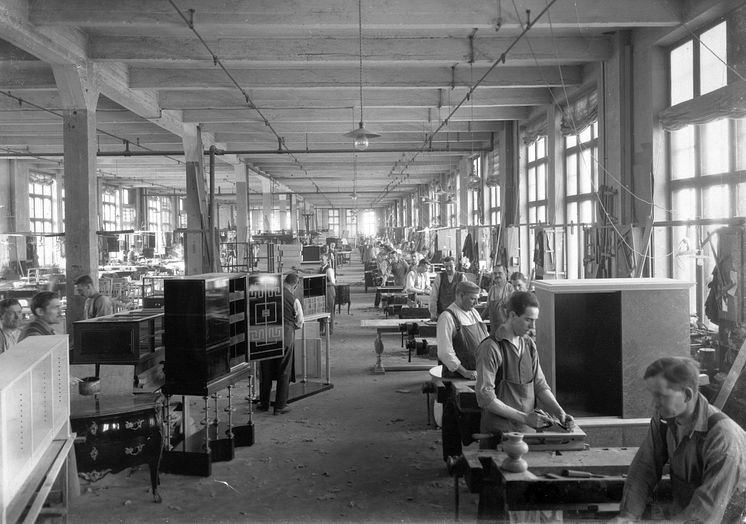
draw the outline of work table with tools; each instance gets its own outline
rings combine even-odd
[[[458,483],[460,478],[464,478],[470,492],[479,494],[478,518],[490,520],[508,520],[512,512],[562,511],[566,520],[585,517],[608,518],[618,512],[626,474],[637,450],[634,446],[617,448],[592,448],[574,451],[530,451],[523,457],[528,464],[528,470],[520,473],[507,472],[500,467],[507,454],[496,450],[468,450],[454,463],[452,471],[455,479],[456,515],[458,519]],[[533,517],[518,514],[512,516],[520,519]]]

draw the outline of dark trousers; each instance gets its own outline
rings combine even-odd
[[[444,383],[446,390],[443,405],[443,410],[441,427],[442,431],[442,443],[443,459],[447,461],[450,456],[459,456],[463,453],[459,428],[458,411],[453,390],[453,385],[449,382]]]
[[[285,408],[287,404],[289,386],[294,355],[294,343],[290,346],[285,348],[285,352],[282,358],[278,358],[260,361],[260,405],[264,408],[269,408],[270,402],[270,397],[273,379],[277,381],[274,410]]]

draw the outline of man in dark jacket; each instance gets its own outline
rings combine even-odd
[[[274,411],[275,415],[286,413],[290,411],[287,404],[289,385],[291,378],[294,356],[295,330],[301,328],[304,320],[302,306],[294,293],[299,281],[298,274],[290,273],[285,278],[283,288],[283,321],[285,350],[282,357],[260,361],[261,370],[260,385],[260,403],[258,409],[262,411],[269,411],[272,380],[277,380]]]

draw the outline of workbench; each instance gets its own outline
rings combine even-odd
[[[374,307],[378,308],[381,303],[383,295],[396,294],[403,294],[404,286],[382,286],[376,287],[376,293],[374,301]]]
[[[409,325],[414,325],[430,323],[430,318],[410,319],[386,318],[388,319],[363,319],[360,324],[362,328],[375,328],[377,335],[396,333],[400,334],[402,338],[402,348],[404,345],[404,336],[409,330]],[[432,366],[432,364],[421,365],[415,364],[414,365],[396,366],[385,368],[389,371],[428,371]],[[411,363],[411,348],[409,359]]]
[[[523,457],[528,464],[528,471],[521,473],[511,473],[502,470],[500,466],[507,455],[502,452],[490,450],[466,451],[458,460],[453,468],[456,517],[458,518],[458,479],[463,477],[471,493],[479,493],[478,520],[509,521],[510,513],[533,511],[553,512],[560,511],[565,515],[554,515],[554,518],[576,519],[582,517],[610,518],[618,511],[626,474],[638,448],[591,448],[586,450],[557,452],[547,451],[530,451]],[[561,476],[567,469],[593,475],[585,478],[567,477]],[[520,521],[533,521],[535,517],[524,514],[513,514]]]

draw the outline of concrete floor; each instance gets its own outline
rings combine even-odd
[[[374,292],[363,294],[361,265],[355,251],[352,264],[339,269],[338,283],[352,283],[352,315],[339,314],[332,341],[331,390],[293,403],[289,414],[258,413],[255,418],[256,442],[252,447],[237,448],[235,460],[213,464],[213,475],[208,478],[161,474],[161,505],[150,500],[148,467],[108,476],[94,484],[82,484],[82,495],[71,502],[70,522],[331,522],[446,522],[454,519],[453,479],[448,476],[442,458],[440,430],[427,426],[426,398],[420,388],[427,378],[427,372],[393,372],[374,376],[370,371],[376,359],[373,347],[374,331],[360,329],[360,319],[384,317],[372,308]],[[398,334],[385,337],[384,366],[406,363],[406,352],[400,348]],[[469,494],[461,481],[461,520],[476,520],[476,496]],[[244,384],[236,390],[242,399],[249,391]],[[417,363],[431,362],[416,356]]]

